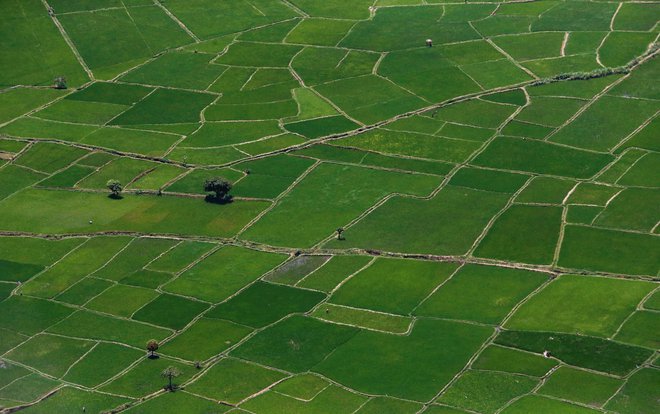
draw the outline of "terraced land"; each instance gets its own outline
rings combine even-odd
[[[658,46],[660,3],[643,0],[508,0],[1,0],[0,105],[0,414],[117,413],[137,414],[286,413],[381,414],[660,413],[660,63]],[[233,183],[231,202],[211,202],[202,184],[215,176]],[[123,185],[122,195],[112,197],[106,187],[112,179]],[[159,345],[153,356],[146,348],[151,340]],[[65,88],[52,87],[57,77],[64,77]]]

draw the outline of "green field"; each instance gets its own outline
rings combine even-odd
[[[0,153],[0,414],[326,414],[656,414],[660,405],[660,4],[645,0],[1,0]]]

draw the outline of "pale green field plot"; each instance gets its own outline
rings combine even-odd
[[[484,413],[494,413],[514,398],[529,393],[537,383],[537,380],[528,377],[505,373],[500,373],[469,370],[463,373],[454,384],[453,384],[435,401],[453,406],[472,410]]]
[[[331,241],[328,247],[341,248],[362,247],[409,253],[465,254],[491,218],[505,205],[509,195],[498,193],[448,186],[430,200],[416,200],[399,197],[392,198],[354,226],[346,230],[342,241]],[[481,205],[479,210],[471,208],[476,204]],[[418,234],[425,234],[424,238],[417,237]]]
[[[289,245],[310,246],[331,235],[337,227],[344,225],[390,192],[399,191],[416,194],[425,194],[431,191],[437,180],[437,178],[396,173],[364,168],[323,164],[316,168],[269,212],[243,234],[242,238],[278,245]],[[344,191],[350,186],[350,192]],[[299,213],[295,217],[292,212]],[[310,198],[309,194],[317,195]]]
[[[467,265],[459,270],[452,278],[443,284],[414,311],[417,315],[497,324],[510,312],[512,308],[546,280],[547,276],[541,273],[519,270],[485,266]]]
[[[456,264],[386,259],[378,259],[370,266],[345,282],[331,297],[331,303],[404,315],[411,313],[421,301],[431,293],[436,287],[447,279],[457,268]]]
[[[560,277],[548,285],[539,293],[523,305],[505,325],[513,329],[575,333],[607,337],[613,334],[630,313],[634,311],[637,305],[654,287],[650,282],[630,281],[596,277],[566,275]]]
[[[225,300],[244,287],[250,284],[269,270],[284,261],[286,257],[282,255],[231,246],[227,246],[220,249],[184,272],[171,282],[164,286],[164,290],[169,292],[196,297],[203,300],[218,302]]]
[[[283,379],[286,375],[280,372],[257,365],[234,359],[225,358],[210,368],[206,374],[197,381],[186,388],[190,391],[213,400],[235,404],[252,395]]]
[[[567,367],[561,367],[553,373],[539,390],[538,393],[597,407],[601,407],[622,385],[622,381],[618,379],[596,374],[589,372]]]
[[[3,48],[2,65],[6,70],[1,82],[2,86],[19,85],[39,85],[48,86],[52,84],[54,78],[65,73],[71,86],[79,86],[88,81],[88,77],[77,60],[74,54],[61,36],[56,26],[48,16],[42,3],[36,0],[28,1],[10,1],[4,2],[0,9],[8,19],[8,24],[2,26],[0,32],[4,38],[12,40]],[[34,47],[39,44],[48,45],[48,47]]]

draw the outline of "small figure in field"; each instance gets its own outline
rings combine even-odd
[[[55,78],[53,87],[56,89],[67,89],[67,82],[65,77],[61,76]]]
[[[432,39],[427,39],[426,42],[427,47],[431,47],[433,46],[433,42]]]
[[[337,240],[342,240],[344,239],[342,233],[343,235],[344,230],[341,226],[339,229],[338,227],[336,231],[337,235]]]

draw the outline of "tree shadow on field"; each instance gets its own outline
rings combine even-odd
[[[120,194],[110,194],[109,193],[108,198],[115,200],[119,200],[123,199],[123,196]]]
[[[209,194],[205,196],[205,201],[209,203],[217,204],[222,205],[229,204],[233,202],[233,196],[229,195],[228,195],[224,197],[218,197],[214,195],[210,194]]]

